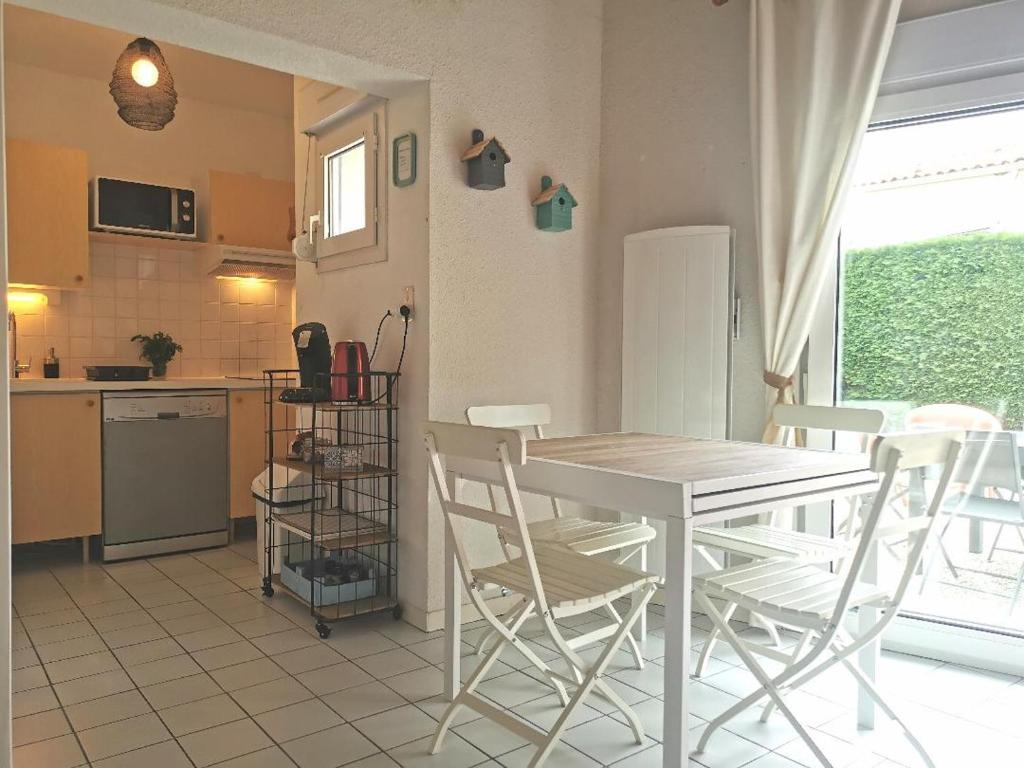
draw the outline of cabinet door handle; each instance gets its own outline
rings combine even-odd
[[[90,408],[95,406],[95,402],[93,399],[89,399],[87,400],[86,401],[86,406]]]
[[[73,280],[77,283],[80,283],[84,281],[84,277],[81,275],[75,275]]]

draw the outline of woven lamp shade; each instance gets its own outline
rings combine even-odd
[[[141,130],[156,131],[163,129],[173,118],[177,100],[173,78],[160,49],[154,42],[146,38],[138,38],[127,47],[116,62],[110,84],[110,92],[118,108],[118,115],[128,124]],[[156,83],[147,87],[139,84],[133,77],[132,66],[141,58],[148,59],[154,66],[158,75]]]

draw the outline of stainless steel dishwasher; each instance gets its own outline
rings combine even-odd
[[[103,560],[131,558],[222,545],[228,542],[229,493],[228,470],[227,400],[225,390],[108,392],[103,394],[102,460],[103,464]]]

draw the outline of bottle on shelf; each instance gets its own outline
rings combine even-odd
[[[55,347],[50,347],[48,356],[44,359],[43,370],[44,378],[50,379],[53,378],[59,378],[60,372],[60,367],[59,360],[55,354]]]

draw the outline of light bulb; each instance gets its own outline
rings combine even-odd
[[[148,88],[156,84],[159,78],[159,72],[157,68],[149,58],[141,57],[132,64],[131,70],[131,74],[134,81],[141,86]]]

